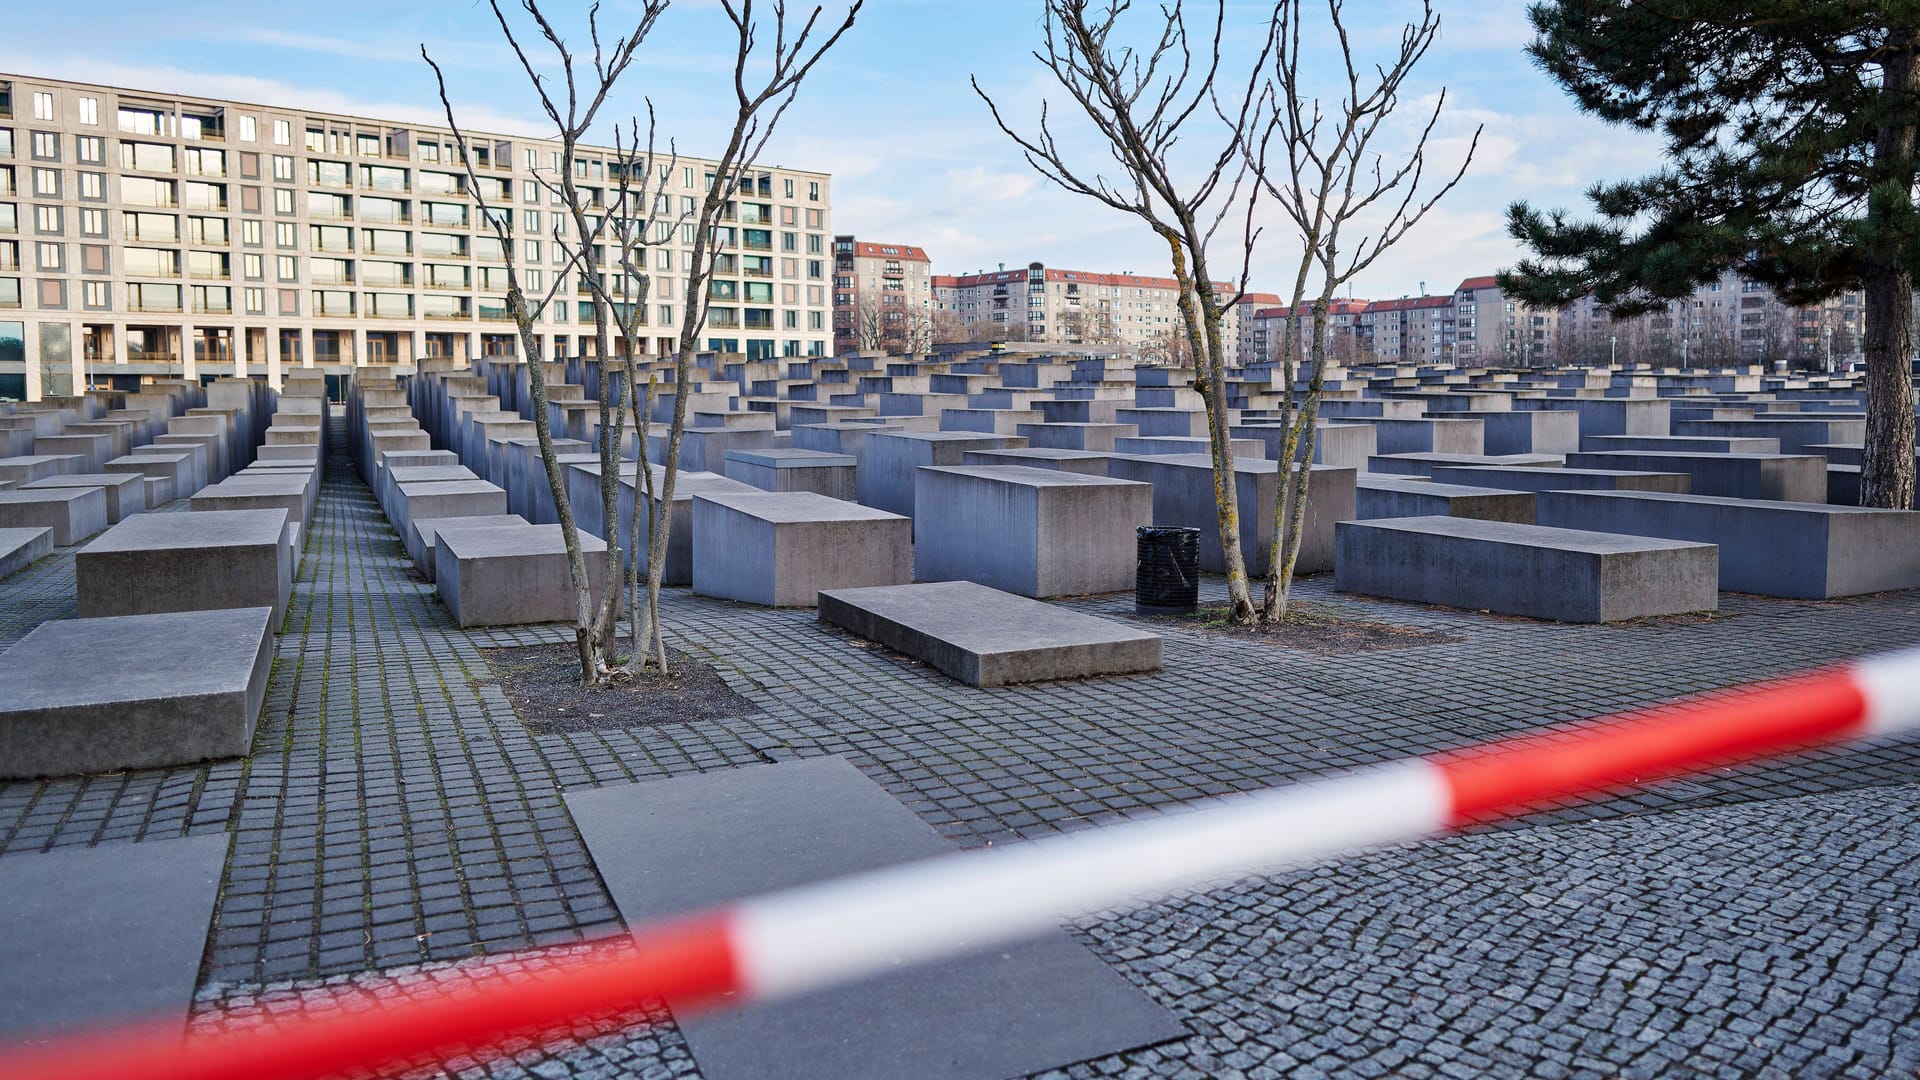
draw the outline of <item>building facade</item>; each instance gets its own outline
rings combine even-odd
[[[275,373],[283,366],[409,364],[428,356],[470,357],[518,352],[516,330],[506,310],[506,253],[475,197],[512,218],[515,261],[528,293],[538,298],[564,274],[555,301],[540,314],[537,337],[549,357],[592,352],[593,322],[588,285],[566,269],[572,217],[540,183],[570,167],[594,222],[614,209],[620,163],[611,148],[584,148],[568,163],[548,140],[467,132],[481,192],[473,192],[452,131],[430,125],[0,74],[0,380],[17,372],[32,395],[83,368],[95,378],[142,373]],[[831,346],[830,176],[822,172],[765,167],[739,176],[722,226],[704,346],[757,358],[828,354]],[[642,325],[651,352],[677,347],[692,226],[663,227],[647,250],[651,272]],[[683,157],[659,194],[668,214],[693,207],[715,178],[711,163]],[[604,244],[592,253],[591,267],[615,265]],[[616,271],[605,280],[617,290],[632,286]]]
[[[958,326],[975,340],[1012,340],[1064,344],[1112,345],[1169,362],[1182,362],[1186,352],[1177,281],[1169,278],[1056,269],[1035,261],[1023,270],[1005,270],[934,278],[935,304],[958,317]],[[1239,340],[1239,305],[1228,305],[1221,330],[1230,362],[1236,362]],[[1223,303],[1232,298],[1232,286],[1216,283],[1215,294]]]
[[[933,277],[929,258],[923,249],[901,244],[864,242],[849,234],[834,237],[833,303],[834,353],[874,350],[897,354],[925,352],[933,344]]]

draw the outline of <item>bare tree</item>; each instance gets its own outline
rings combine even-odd
[[[1329,309],[1341,288],[1407,235],[1462,178],[1478,146],[1478,128],[1458,168],[1426,188],[1427,148],[1446,102],[1443,89],[1409,150],[1390,166],[1375,142],[1398,107],[1407,81],[1436,38],[1441,19],[1424,0],[1417,21],[1404,25],[1397,49],[1383,64],[1357,62],[1344,15],[1344,0],[1327,0],[1327,12],[1344,74],[1337,99],[1326,103],[1306,87],[1302,68],[1309,46],[1303,43],[1305,0],[1290,0],[1278,6],[1271,33],[1272,77],[1256,106],[1246,153],[1260,184],[1277,202],[1299,232],[1302,248],[1289,305],[1290,319],[1281,354],[1285,392],[1281,395],[1283,436],[1261,620],[1272,623],[1285,619],[1308,501],[1318,413],[1328,361]],[[1294,385],[1303,336],[1308,344],[1309,380],[1296,405]],[[1350,233],[1371,215],[1380,222],[1354,239]],[[1304,336],[1292,324],[1310,312],[1311,333]],[[1317,269],[1320,284],[1310,296],[1309,281]]]
[[[878,297],[862,296],[857,303],[854,312],[854,338],[857,349],[861,351],[878,351],[886,348],[887,328],[884,311]]]
[[[975,78],[972,84],[1003,132],[1019,146],[1031,168],[1062,189],[1138,218],[1168,246],[1185,336],[1199,367],[1213,471],[1216,519],[1228,582],[1230,617],[1240,623],[1255,617],[1240,536],[1241,522],[1226,396],[1227,353],[1220,324],[1246,289],[1248,268],[1258,232],[1253,223],[1255,195],[1241,196],[1252,162],[1242,151],[1256,85],[1276,36],[1270,31],[1249,68],[1246,87],[1237,89],[1221,77],[1225,2],[1216,2],[1209,32],[1196,42],[1190,35],[1182,0],[1174,0],[1141,22],[1159,29],[1144,49],[1131,46],[1120,31],[1131,0],[1045,0],[1043,48],[1034,53],[1077,108],[1120,171],[1117,180],[1071,163],[1055,132],[1045,103],[1034,135],[1019,134]],[[1220,294],[1209,271],[1209,248],[1221,227],[1237,209],[1244,215],[1238,291]],[[1174,149],[1192,146],[1215,116],[1223,120],[1218,145],[1198,151],[1197,179],[1186,180]]]
[[[958,343],[973,340],[970,328],[959,313],[948,309],[938,308],[930,313],[928,324],[930,344]]]
[[[561,165],[557,177],[546,179],[575,213],[577,243],[565,244],[562,222],[556,218],[553,239],[568,255],[538,300],[529,302],[517,260],[513,206],[493,205],[475,167],[476,154],[454,115],[441,70],[422,46],[422,56],[434,70],[443,107],[458,144],[472,195],[503,249],[508,282],[507,309],[518,330],[542,465],[555,503],[568,560],[570,585],[575,599],[575,630],[584,686],[602,686],[612,674],[610,652],[619,604],[620,551],[617,534],[608,537],[604,594],[596,602],[551,431],[543,353],[537,321],[593,250],[609,216],[603,214],[594,229],[586,229],[573,179],[575,151],[590,130],[607,99],[668,4],[668,0],[645,0],[632,30],[605,47],[598,25],[598,3],[588,10],[588,30],[592,54],[590,78],[583,79],[570,49],[533,0],[519,2],[555,55],[563,95],[549,90],[549,79],[533,64],[498,0],[488,3],[557,135]],[[617,521],[617,493],[621,416],[603,385],[600,402],[601,495],[608,520]],[[594,306],[597,355],[608,356],[608,311],[597,297]]]
[[[805,18],[790,18],[785,0],[770,0],[757,15],[755,0],[721,0],[721,7],[736,32],[732,79],[735,110],[722,152],[711,162],[712,179],[692,218],[693,246],[687,261],[682,301],[684,309],[673,367],[674,398],[660,489],[653,501],[661,508],[650,531],[646,574],[648,611],[656,612],[672,526],[672,506],[687,415],[694,359],[705,327],[720,223],[728,216],[733,196],[749,175],[807,76],[852,26],[865,0],[852,0],[839,23],[823,22],[824,7],[815,5]],[[665,659],[663,631],[657,617],[649,621],[655,641],[635,651]],[[760,49],[763,37],[771,33],[771,51]]]
[[[908,355],[923,355],[931,350],[935,342],[934,312],[926,307],[906,310],[900,336],[901,353]]]

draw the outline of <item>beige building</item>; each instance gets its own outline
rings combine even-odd
[[[1184,355],[1178,284],[1173,278],[1054,269],[1036,261],[1023,270],[1005,270],[934,278],[935,304],[956,314],[973,339],[1010,340],[1065,344],[1113,345],[1154,356],[1167,353],[1170,342],[1176,354]],[[1231,363],[1235,361],[1239,339],[1237,304],[1226,311],[1222,331]],[[1223,303],[1231,297],[1232,286],[1216,282],[1215,289]]]
[[[123,380],[145,374],[278,374],[284,366],[410,364],[422,356],[514,354],[518,343],[505,307],[505,253],[474,198],[451,131],[430,125],[0,74],[0,396],[54,392],[74,379]],[[826,173],[766,167],[742,176],[723,226],[704,345],[754,358],[824,355],[830,351],[830,181]],[[515,254],[529,293],[545,289],[567,265],[553,233],[571,234],[571,222],[537,180],[569,166],[595,217],[607,213],[619,182],[614,151],[592,147],[563,163],[556,144],[535,139],[469,132],[482,196],[498,211],[513,215]],[[685,309],[681,290],[693,230],[684,225],[657,237],[645,321],[654,350],[672,351]],[[585,282],[567,281],[540,320],[542,347],[549,356],[590,353],[593,327]],[[714,179],[710,163],[683,157],[655,209],[690,209]],[[595,265],[611,265],[603,246]]]
[[[863,242],[848,234],[834,237],[833,301],[834,353],[875,350],[897,354],[925,352],[933,343],[932,317],[934,300],[930,259],[922,248],[899,244]]]

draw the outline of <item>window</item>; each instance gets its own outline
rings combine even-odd
[[[38,206],[36,210],[36,230],[43,234],[59,234],[63,232],[63,225],[60,207],[50,206]]]
[[[798,252],[798,234],[791,232],[781,232],[781,250],[787,252]]]
[[[175,169],[174,148],[165,145],[142,143],[121,140],[120,145],[121,168],[135,171],[172,173]]]
[[[248,288],[243,291],[246,314],[263,314],[265,310],[265,301],[266,291],[262,288]]]
[[[273,177],[276,181],[291,182],[295,179],[295,166],[293,157],[284,155],[273,155],[272,160]]]
[[[808,200],[812,201],[820,201],[820,184],[817,182],[809,182]]]
[[[298,261],[296,257],[290,256],[277,256],[276,261],[276,275],[278,280],[284,282],[298,280]]]
[[[32,132],[31,143],[32,156],[37,160],[52,161],[59,161],[59,147],[60,141],[57,132]]]
[[[78,101],[80,123],[91,126],[97,126],[99,122],[98,113],[98,99],[94,97],[80,97]]]
[[[104,164],[104,139],[98,136],[79,136],[76,140],[78,160],[82,163],[89,164]]]
[[[243,255],[243,275],[250,280],[260,280],[264,278],[263,255],[250,253]]]
[[[809,254],[822,254],[824,250],[824,239],[822,235],[818,234],[809,234],[807,238],[807,250]]]
[[[21,304],[20,278],[0,278],[0,308],[19,308]],[[14,338],[18,338],[25,330],[19,323],[0,324],[0,328],[8,328]],[[5,340],[5,334],[0,332],[0,342]],[[10,330],[18,326],[20,330]]]
[[[14,156],[14,136],[12,128],[0,128],[0,157],[10,158]]]
[[[540,242],[535,240],[524,241],[524,256],[527,261],[531,263],[537,263],[540,259]]]
[[[59,243],[40,242],[36,246],[38,268],[44,272],[57,272],[64,270],[64,245]]]
[[[290,121],[277,119],[272,122],[273,126],[273,144],[280,146],[292,146]]]
[[[87,209],[81,211],[81,231],[82,235],[94,237],[105,237],[107,233],[107,219],[105,211],[94,209]]]
[[[538,234],[541,228],[541,212],[537,210],[523,210],[523,228],[529,232]]]
[[[297,226],[290,222],[280,222],[275,225],[277,247],[290,249],[297,246]]]
[[[60,194],[60,171],[56,169],[35,168],[33,172],[34,176],[34,193],[37,197],[58,198]]]
[[[170,285],[136,283],[127,285],[128,309],[134,311],[179,311],[181,307],[181,290],[179,285]]]
[[[242,141],[251,143],[257,141],[257,124],[255,116],[244,115],[239,118],[239,136]]]
[[[261,246],[263,242],[263,227],[260,221],[254,220],[247,220],[242,222],[242,243],[251,246]]]
[[[111,307],[111,291],[108,282],[88,281],[83,283],[83,301],[86,308],[105,309]]]
[[[32,97],[33,105],[33,115],[36,120],[51,121],[55,119],[53,94],[47,92],[34,92]]]
[[[783,179],[783,192],[784,198],[791,199],[795,197],[795,181],[790,178]]]

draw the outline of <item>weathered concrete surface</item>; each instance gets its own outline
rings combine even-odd
[[[1340,522],[1335,583],[1339,591],[1570,622],[1593,623],[1717,609],[1717,553],[1713,545],[1451,517],[1434,516]]]
[[[26,778],[154,767],[244,755],[249,751],[272,660],[272,609],[258,607],[55,621],[42,624],[10,649],[0,667],[0,778]],[[88,671],[78,659],[112,658],[112,671]]]
[[[1423,479],[1361,475],[1356,480],[1356,514],[1359,519],[1435,516],[1463,517],[1526,524],[1534,523],[1534,496],[1532,492],[1434,482]]]
[[[966,580],[1027,597],[1068,596],[1121,591],[1133,588],[1136,570],[1136,528],[1153,522],[1153,488],[1147,483],[1014,465],[967,465],[919,469],[916,488],[914,576],[923,581]]]
[[[0,529],[0,579],[5,578],[52,553],[53,545],[53,529],[46,527]]]
[[[1153,671],[1162,668],[1162,641],[1159,635],[967,582],[934,583],[822,592],[819,599],[819,620],[917,658],[969,685],[987,687],[1018,683]]]
[[[0,528],[46,527],[52,530],[55,545],[68,546],[81,542],[108,526],[108,505],[104,489],[92,486],[72,489],[29,490],[15,489],[0,492]]]
[[[766,492],[810,492],[836,499],[852,501],[857,497],[857,459],[851,455],[787,448],[728,450],[725,455],[725,476]]]
[[[734,492],[712,490],[693,496],[691,521],[699,542],[692,547],[692,590],[697,594],[769,606],[812,607],[821,590],[907,584],[912,580],[914,561],[913,525],[911,519],[813,492]]]
[[[564,542],[559,525],[510,525],[489,528],[445,529],[437,535],[434,547],[436,588],[456,622],[462,628],[574,621],[575,605]],[[585,533],[578,537],[594,602],[600,602],[606,590],[605,542]]]
[[[109,524],[116,524],[127,517],[141,513],[147,508],[145,476],[125,473],[76,473],[52,477],[22,485],[21,490],[46,490],[97,487],[103,491],[106,499]]]
[[[294,524],[283,508],[267,508],[204,512],[144,514],[123,521],[74,554],[79,617],[85,618],[254,607],[272,608],[276,630],[285,613],[297,561],[290,530]]]
[[[1719,587],[1725,590],[1772,596],[1820,599],[1920,587],[1920,512],[1644,492],[1556,492],[1540,496],[1537,513],[1541,525],[1712,543],[1719,546]]]
[[[1568,456],[1569,467],[1684,472],[1690,476],[1691,494],[1798,502],[1820,502],[1825,500],[1826,484],[1825,458],[1815,455],[1694,453],[1659,451],[1579,453]]]

